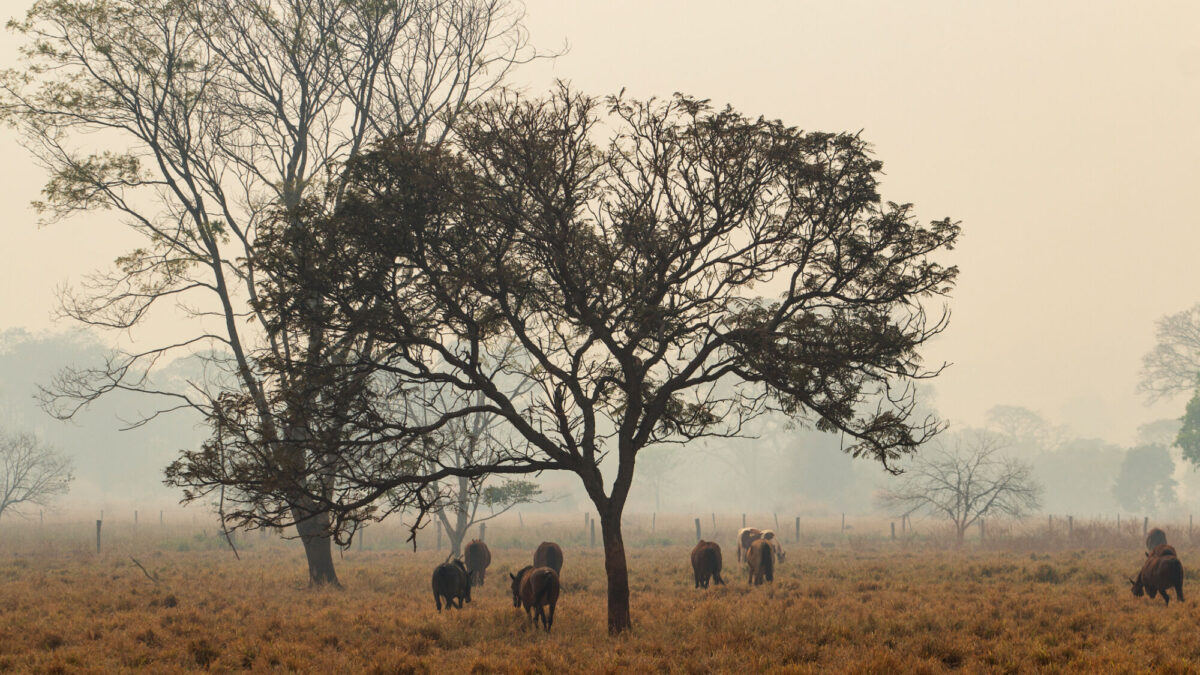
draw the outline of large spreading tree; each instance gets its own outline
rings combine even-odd
[[[352,378],[332,384],[320,378],[326,363],[345,361],[372,342],[370,335],[327,335],[312,318],[320,314],[320,297],[309,295],[310,315],[282,317],[264,314],[257,290],[276,275],[255,253],[262,227],[275,223],[274,215],[286,208],[293,228],[339,207],[342,170],[376,139],[398,133],[436,145],[460,110],[501,81],[513,65],[532,57],[521,22],[522,10],[505,0],[40,0],[11,28],[25,39],[23,67],[5,72],[0,83],[0,116],[15,127],[49,177],[38,206],[48,220],[110,211],[142,239],[139,246],[62,297],[62,313],[88,326],[136,332],[155,314],[187,318],[172,340],[151,342],[138,332],[138,349],[114,353],[106,363],[67,372],[47,390],[48,407],[64,418],[111,390],[143,392],[158,402],[148,418],[173,409],[194,409],[211,420],[215,447],[223,446],[232,421],[252,425],[265,450],[238,460],[247,493],[219,492],[234,499],[234,525],[294,525],[304,544],[312,583],[337,583],[330,542],[350,535],[370,510],[339,514],[329,508],[344,477],[333,460],[351,439],[333,418],[309,415],[344,400],[365,385]],[[205,361],[204,375],[176,389],[155,383],[153,364],[187,353]],[[185,499],[204,498],[209,492],[190,490]]]
[[[944,305],[927,314],[926,304],[949,293],[958,271],[938,260],[960,236],[957,224],[947,219],[920,224],[909,206],[882,201],[877,187],[881,165],[857,134],[809,133],[684,96],[640,102],[617,98],[601,101],[563,88],[541,101],[507,94],[464,109],[447,144],[436,148],[410,136],[395,136],[350,164],[342,207],[318,230],[306,231],[312,245],[334,257],[318,267],[295,265],[293,283],[321,290],[323,331],[332,336],[372,333],[373,341],[344,371],[371,373],[373,395],[352,423],[362,441],[340,457],[363,487],[362,503],[405,480],[385,462],[395,444],[430,445],[454,421],[474,415],[495,416],[522,440],[485,470],[519,473],[553,469],[577,473],[601,520],[608,586],[608,628],[614,634],[630,627],[630,589],[620,521],[641,450],[743,432],[762,414],[776,409],[824,430],[845,433],[847,452],[891,466],[943,428],[938,420],[917,414],[913,381],[941,371],[923,366],[919,350],[948,324]],[[306,311],[288,294],[279,294],[273,311]],[[220,470],[191,475],[206,486],[223,484]]]

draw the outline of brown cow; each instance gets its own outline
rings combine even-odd
[[[717,543],[700,540],[691,553],[691,561],[693,568],[696,588],[708,588],[710,578],[715,584],[725,585],[720,575],[722,567],[721,549]]]
[[[540,615],[545,630],[549,632],[553,623],[556,605],[560,589],[558,575],[552,568],[527,566],[515,575],[511,575],[514,607],[523,607],[535,626]],[[545,606],[550,607],[547,613]]]
[[[767,582],[773,582],[774,552],[768,541],[761,539],[752,542],[746,554],[746,559],[749,569],[748,583],[756,585],[762,585],[764,577]]]
[[[490,551],[483,541],[476,539],[467,544],[464,555],[466,567],[471,578],[472,585],[481,587],[484,583],[486,568],[490,565],[491,559]]]
[[[1167,593],[1167,589],[1174,588],[1178,602],[1184,602],[1182,589],[1183,577],[1183,569],[1173,546],[1161,544],[1146,554],[1147,558],[1136,580],[1130,579],[1133,595],[1140,598],[1146,591],[1152,599],[1158,592],[1162,594],[1165,603],[1168,607],[1170,599]]]
[[[1156,527],[1150,530],[1145,541],[1147,551],[1152,551],[1158,546],[1167,544],[1167,540],[1166,533],[1161,529]]]
[[[563,564],[563,553],[558,544],[551,542],[542,542],[535,551],[533,562],[533,567],[550,567],[555,571],[556,575],[560,575]]]

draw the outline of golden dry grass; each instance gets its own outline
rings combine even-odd
[[[1115,671],[1196,672],[1200,667],[1200,609],[1194,601],[1165,608],[1161,601],[1132,598],[1124,577],[1137,571],[1141,554],[1135,544],[1092,550],[1066,549],[1047,553],[973,548],[959,552],[884,541],[844,540],[832,545],[792,546],[772,585],[751,588],[725,545],[727,587],[693,590],[686,543],[630,549],[634,631],[616,640],[605,635],[605,587],[602,555],[595,549],[568,546],[555,628],[549,636],[529,627],[523,613],[511,606],[504,574],[527,563],[533,548],[495,548],[488,580],[464,611],[435,612],[429,586],[430,572],[445,553],[348,550],[338,566],[346,590],[307,590],[299,551],[283,544],[250,548],[240,561],[192,536],[190,550],[143,550],[136,557],[161,580],[155,585],[119,550],[104,554],[45,547],[0,557],[0,672],[216,671],[381,672],[926,672]],[[1180,545],[1185,568],[1200,570],[1200,556]],[[1195,588],[1196,572],[1188,571],[1185,593]]]

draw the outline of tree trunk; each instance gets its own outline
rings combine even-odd
[[[293,514],[297,521],[296,526],[305,550],[310,580],[310,587],[328,585],[338,588],[342,588],[335,571],[332,553],[332,538],[328,530],[329,518],[328,513],[317,513],[305,518],[302,510],[293,507]]]
[[[449,539],[452,559],[461,557],[462,553],[462,543],[465,538],[465,532],[459,532],[451,529],[447,531]]]
[[[605,554],[605,567],[608,585],[608,627],[610,635],[616,635],[631,628],[630,611],[630,595],[627,563],[621,530],[621,508],[611,506],[609,510],[600,510],[600,518]]]
[[[964,543],[965,539],[965,532],[968,525],[962,524],[963,525],[956,524],[956,542],[957,546],[961,547]]]

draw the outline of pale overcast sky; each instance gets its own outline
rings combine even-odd
[[[562,77],[588,93],[668,96],[678,90],[807,129],[862,131],[885,164],[884,198],[914,203],[923,219],[950,216],[963,222],[964,236],[951,261],[962,267],[950,329],[927,354],[954,363],[936,383],[938,408],[956,424],[978,423],[992,404],[1024,405],[1071,426],[1076,434],[1130,442],[1138,424],[1182,413],[1182,400],[1147,408],[1134,392],[1142,354],[1152,346],[1154,319],[1200,302],[1196,256],[1200,241],[1194,197],[1200,178],[1200,3],[1024,2],[683,2],[535,0],[527,3],[527,24],[536,45],[551,50],[569,42],[569,52],[552,63],[535,64],[517,72],[513,82],[535,93]],[[9,131],[0,129],[0,179],[6,198],[0,208],[0,328],[49,329],[54,287],[108,262],[136,242],[102,215],[39,229],[28,205],[42,181]],[[0,41],[0,59],[12,65],[15,39],[7,32]],[[18,16],[29,3],[0,0],[0,14]]]

